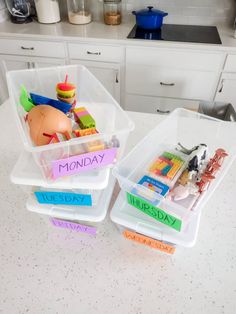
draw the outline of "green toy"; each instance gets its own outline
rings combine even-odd
[[[32,100],[28,95],[26,88],[22,85],[21,87],[20,102],[21,106],[23,107],[26,112],[28,112],[35,106],[32,101]]]

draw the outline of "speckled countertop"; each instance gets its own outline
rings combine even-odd
[[[37,313],[114,314],[133,314],[182,313],[186,314],[213,313],[235,313],[236,301],[236,215],[235,203],[236,187],[235,181],[236,163],[232,165],[229,172],[205,207],[202,214],[197,245],[190,249],[179,248],[174,256],[167,256],[149,248],[125,240],[108,218],[100,226],[100,233],[95,238],[68,230],[52,227],[47,219],[27,211],[25,207],[26,197],[20,187],[12,184],[9,179],[10,172],[22,148],[12,117],[8,101],[0,107],[0,123],[1,127],[0,138],[0,192],[0,312],[5,314],[24,313]],[[162,116],[130,112],[129,114],[138,127],[130,136],[128,145],[129,149],[137,143],[151,127],[155,126],[162,118]],[[114,202],[118,190],[116,186],[112,202]]]

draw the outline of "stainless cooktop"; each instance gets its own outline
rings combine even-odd
[[[161,28],[157,30],[148,31],[140,28],[135,25],[127,37],[128,38],[138,39],[153,40],[173,41],[180,42],[204,43],[211,44],[222,44],[217,28],[214,26],[209,26],[187,25],[163,24]]]

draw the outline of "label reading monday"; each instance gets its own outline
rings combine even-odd
[[[128,193],[127,194],[127,199],[129,204],[133,206],[162,223],[167,225],[172,228],[180,232],[181,228],[182,221],[178,219],[173,216],[166,213],[166,212],[159,208],[154,206],[143,200],[142,199]]]
[[[92,199],[90,194],[81,194],[73,193],[61,192],[41,191],[38,191],[34,192],[37,199],[40,204],[54,204],[63,205],[88,206],[92,206]]]
[[[113,163],[116,157],[117,152],[117,148],[111,148],[103,150],[97,151],[74,156],[68,158],[57,160],[52,161],[52,170],[54,179],[61,177],[66,176],[72,175],[84,171],[95,169],[109,165]]]

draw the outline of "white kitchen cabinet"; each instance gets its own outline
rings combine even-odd
[[[120,78],[121,74],[120,65],[115,63],[96,62],[90,61],[71,59],[69,64],[80,64],[86,66],[93,74],[103,85],[108,91],[117,101],[119,104],[120,102]]]
[[[105,62],[118,63],[122,62],[124,57],[124,48],[125,47],[100,44],[80,43],[68,43],[68,48],[69,58],[71,59],[75,59],[93,61]]]
[[[213,100],[220,74],[225,58],[225,53],[221,52],[206,52],[190,50],[158,48],[134,47],[127,47],[126,52],[126,103],[125,108],[129,110],[135,105],[130,102],[131,96],[139,95],[144,97],[154,97],[150,103],[149,108],[155,103],[161,106],[160,110],[166,111],[165,106],[160,105],[160,101],[163,97],[177,99],[174,103],[178,103],[178,99],[202,100]],[[145,102],[149,99],[145,98]]]
[[[148,113],[159,114],[168,114],[175,109],[180,107],[191,110],[198,111],[199,107],[199,101],[193,100],[176,99],[172,98],[155,97],[135,95],[131,95],[127,94],[126,99],[126,109],[130,111],[144,112]]]
[[[5,55],[0,55],[0,74],[1,80],[0,99],[0,103],[7,99],[8,95],[8,92],[6,80],[6,73],[7,71],[16,70],[21,70],[33,68],[48,67],[52,66],[65,64],[65,60],[64,59],[54,58],[47,58],[23,56]]]
[[[32,56],[59,58],[65,58],[66,54],[66,48],[64,43],[62,42],[44,41],[39,41],[24,39],[11,39],[1,38],[0,41],[0,54],[15,55],[19,56],[21,55],[34,57]]]
[[[217,90],[215,98],[215,101],[218,101],[227,103],[231,103],[235,109],[236,111],[236,73],[223,73],[221,76],[221,77]]]
[[[125,48],[120,46],[112,45],[99,44],[83,43],[68,43],[68,53],[71,64],[82,64],[86,66],[104,86],[116,100],[120,103],[121,98],[120,94],[121,86],[121,65],[123,64]]]
[[[0,92],[0,98],[1,104],[8,96],[5,72],[12,70],[21,70],[30,68],[41,67],[45,67],[57,65],[65,64],[66,54],[66,44],[62,42],[46,41],[42,40],[26,39],[11,38],[13,39],[5,38],[0,38],[0,74],[1,78],[0,81],[1,85]]]

